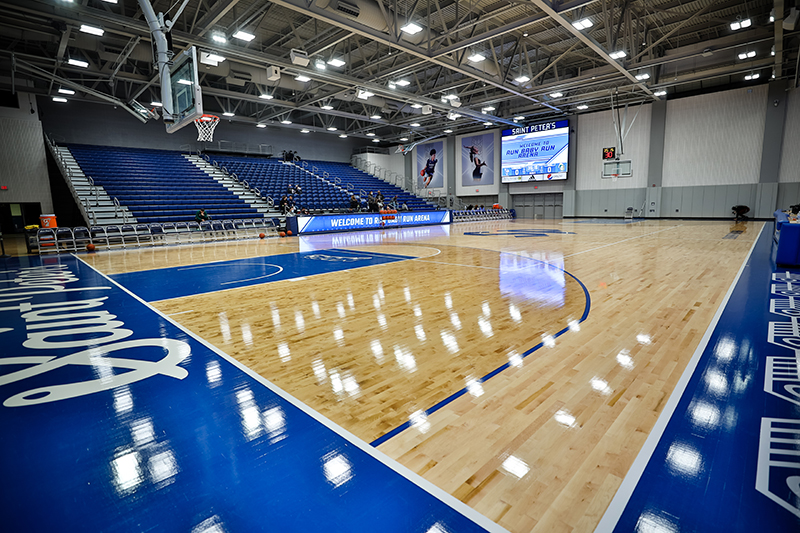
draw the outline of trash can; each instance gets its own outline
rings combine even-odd
[[[41,228],[57,228],[56,216],[53,214],[40,214],[40,224]]]

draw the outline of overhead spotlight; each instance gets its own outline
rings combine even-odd
[[[572,24],[576,29],[581,30],[587,29],[593,26],[593,24],[590,19],[586,18],[581,20],[573,22]]]
[[[339,138],[346,138],[349,137],[345,134],[341,134],[340,133]]]
[[[289,119],[285,119],[280,121],[281,124],[288,125],[292,124],[292,121],[288,120]]]
[[[555,93],[550,93],[549,97],[550,96],[552,98],[559,98],[563,96],[563,93],[559,92],[553,92]]]
[[[98,36],[102,36],[104,33],[104,29],[85,24],[80,25],[80,31],[86,33]]]
[[[775,49],[774,44],[771,49],[771,56],[775,56]]]
[[[408,141],[408,138],[407,137],[403,137],[403,138],[398,139],[401,141]]]
[[[262,93],[264,94],[260,94],[259,97],[261,99],[269,100],[274,98],[274,96],[266,93]]]
[[[239,30],[233,34],[232,37],[241,40],[248,42],[252,41],[255,37],[255,35],[242,30]]]
[[[404,87],[408,86],[411,82],[407,80],[403,79],[401,79],[394,82],[397,86]]]
[[[484,126],[492,126],[495,125],[491,122],[488,122],[488,121],[483,123]]]
[[[372,139],[373,144],[374,143],[376,143],[380,142],[380,139],[379,139],[375,138],[377,139]]]
[[[738,53],[738,58],[741,60],[745,60],[749,58],[752,58],[756,56],[756,52],[754,51],[746,51],[739,54]]]
[[[658,97],[666,96],[667,95],[667,91],[662,89],[663,90],[661,90],[654,92],[654,95]]]
[[[315,59],[315,67],[319,70],[326,70],[327,66],[325,62],[321,59],[317,59],[316,61]]]
[[[530,77],[529,77],[525,75],[521,75],[516,78],[513,80],[519,83],[525,83],[529,81],[530,81]]]
[[[307,76],[301,74],[301,75],[296,76],[294,79],[297,81],[305,83],[306,82],[311,81],[311,78]]]
[[[377,114],[375,114],[370,116],[370,119],[377,120],[382,119],[382,116]]]
[[[397,86],[395,82],[390,81],[388,84],[389,89],[396,89]]]
[[[482,54],[478,53],[474,53],[474,54],[468,57],[468,60],[475,63],[483,61],[485,58]]]
[[[227,43],[227,39],[225,35],[219,32],[215,32],[211,34],[211,36],[212,40],[218,43],[223,44]]]
[[[156,107],[163,107],[163,105],[161,102],[157,101],[152,101],[150,104],[151,106]]]
[[[357,92],[357,98],[364,100],[366,100],[373,96],[375,94],[366,89],[358,89]]]
[[[613,52],[609,54],[609,57],[616,60],[617,59],[621,59],[627,56],[626,52],[622,50],[618,50]]]
[[[326,127],[327,131],[337,131],[337,128],[332,126],[330,127]]]
[[[220,55],[210,52],[204,52],[200,51],[200,63],[212,66],[218,66],[221,62],[225,61],[226,58]]]
[[[256,127],[259,128],[266,128],[267,126],[268,125],[261,123],[256,124]]]
[[[461,106],[461,103],[460,98],[456,97],[453,98],[449,100],[449,102],[452,107],[456,107],[456,108]]]
[[[404,32],[413,35],[420,32],[423,28],[414,22],[410,22],[400,28]]]
[[[232,112],[226,112],[228,111],[224,112],[223,111],[223,116],[230,117],[232,117],[236,115]]]
[[[752,26],[752,22],[750,18],[744,19],[739,18],[730,24],[730,28],[734,31]]]
[[[523,120],[527,117],[523,116],[518,116],[514,117],[514,120]]]
[[[450,100],[458,98],[459,97],[455,94],[450,93],[452,94],[443,95],[443,99],[448,100]]]
[[[775,10],[773,7],[771,11],[770,10],[769,21],[770,23],[774,23],[775,19],[774,14],[775,16]]]
[[[334,109],[333,106],[327,104],[325,105],[320,106],[320,109],[325,110],[330,110]]]
[[[53,98],[52,96],[52,101],[61,103],[65,103],[69,100],[65,99],[67,98],[55,96]]]
[[[584,110],[588,109],[588,105],[584,104],[582,104],[575,107],[579,110]]]
[[[650,77],[649,73],[639,73],[641,74],[637,74],[635,77],[637,80],[642,81],[649,79]]]
[[[757,79],[761,76],[760,75],[759,73],[754,73],[747,75],[743,78],[748,81]]]
[[[332,58],[326,62],[328,64],[334,67],[341,67],[345,65],[346,63],[345,61],[339,58]]]
[[[463,115],[456,113],[452,112],[447,114],[447,118],[451,120],[455,120],[461,117]]]
[[[75,91],[67,88],[61,87],[58,90],[59,93],[67,95],[74,95],[75,93]]]
[[[491,106],[487,106],[489,107],[482,108],[481,112],[484,114],[486,114],[490,112],[495,110],[495,107]]]
[[[443,133],[448,134],[453,133],[453,130],[449,129],[445,129],[444,131],[443,129]]]
[[[408,126],[415,127],[419,127],[420,125],[420,123],[418,123],[414,122],[416,123],[412,123]]]
[[[528,35],[529,35],[527,31],[525,32],[523,32],[522,36],[524,37],[528,37]]]
[[[69,65],[75,66],[83,68],[87,68],[90,64],[86,61],[81,60],[73,58],[69,58],[67,62],[68,62]]]
[[[366,136],[374,137],[376,134],[373,132],[370,132],[366,133]]]
[[[300,134],[301,133],[305,134],[310,133],[310,130],[304,128],[300,130]]]
[[[423,107],[422,104],[415,103],[410,106],[415,109],[419,109],[419,108]]]

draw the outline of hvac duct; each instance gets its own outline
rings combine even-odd
[[[321,8],[335,13],[357,22],[360,24],[384,33],[389,33],[389,26],[378,4],[373,0],[316,0],[316,5]],[[426,37],[426,32],[422,31],[414,35],[410,35],[406,33],[401,33],[403,40],[416,45],[420,44]],[[390,19],[394,19],[394,14],[387,6],[385,9],[386,14]]]

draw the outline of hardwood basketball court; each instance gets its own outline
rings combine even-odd
[[[157,309],[361,439],[380,442],[377,448],[510,531],[592,531],[597,525],[679,379],[759,233],[762,223],[675,220],[617,221],[517,221],[458,223],[443,229],[419,228],[411,230],[312,236],[84,254],[81,258],[107,275],[301,252],[334,248],[350,253],[400,255],[404,260],[152,302]],[[195,268],[183,275],[203,276],[205,268]]]

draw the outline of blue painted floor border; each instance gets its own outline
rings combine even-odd
[[[800,346],[800,269],[776,267],[772,254],[772,230],[768,223],[758,238],[720,314],[693,358],[696,368],[690,364],[621,488],[596,531],[711,532],[800,532]]]
[[[21,532],[70,531],[114,532],[147,531],[206,533],[276,531],[327,532],[367,531],[441,533],[505,530],[311,410],[248,369],[185,330],[74,256],[13,258],[0,261],[0,334],[5,346],[0,361],[0,469],[3,475],[0,498],[4,530]]]

